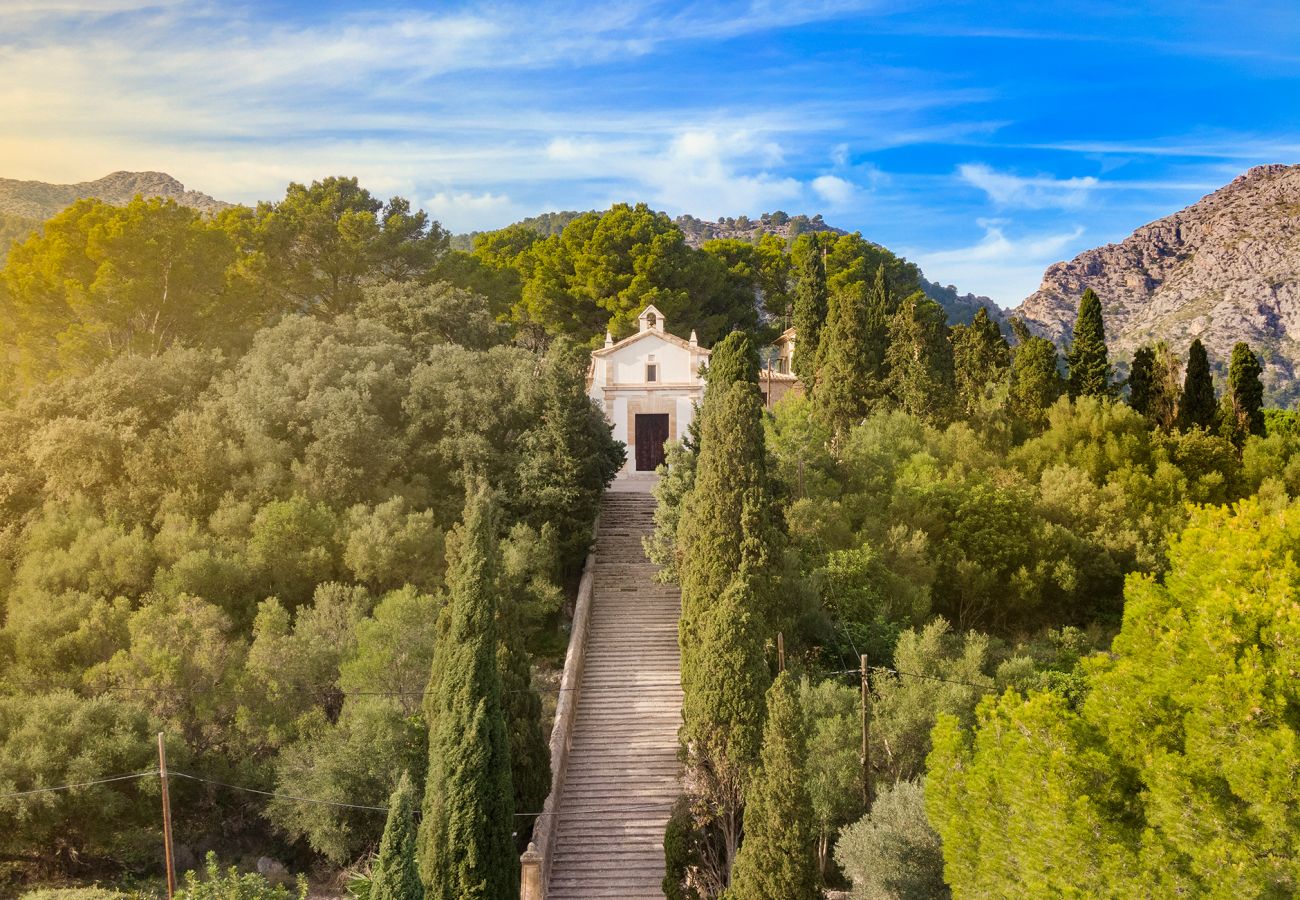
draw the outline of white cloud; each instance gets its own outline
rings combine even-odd
[[[451,231],[458,232],[488,230],[502,227],[524,216],[526,212],[504,194],[440,191],[426,201],[425,208],[431,215]]]
[[[984,237],[975,244],[946,250],[928,251],[911,250],[905,254],[918,263],[930,279],[944,284],[955,283],[963,290],[986,295],[1004,307],[1014,306],[1038,288],[1047,265],[1062,259],[1065,254],[1077,247],[1084,233],[1082,225],[1069,231],[1014,238],[1005,235],[1003,220],[981,220],[977,221],[984,231]]]
[[[1090,176],[1065,179],[1058,179],[1048,176],[1023,177],[997,171],[984,164],[963,164],[958,169],[959,176],[968,183],[984,191],[993,202],[999,206],[1032,209],[1061,208],[1077,208],[1086,202],[1090,194],[1099,184],[1098,179]]]
[[[9,16],[39,16],[44,17],[78,15],[102,15],[149,10],[178,5],[186,0],[6,0],[0,7],[0,17]]]
[[[857,186],[849,181],[834,175],[824,174],[814,179],[811,185],[816,194],[832,206],[841,206],[850,202],[854,197],[857,191]]]

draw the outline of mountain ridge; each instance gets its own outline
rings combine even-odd
[[[121,170],[93,181],[63,184],[0,178],[0,214],[27,220],[44,221],[82,198],[96,198],[115,205],[124,205],[137,195],[166,198],[207,213],[214,213],[233,205],[198,191],[187,190],[180,181],[165,173],[152,171],[132,172]]]
[[[1069,341],[1079,299],[1086,288],[1092,288],[1102,300],[1107,336],[1114,357],[1123,364],[1140,345],[1165,339],[1176,353],[1184,353],[1193,339],[1201,338],[1218,370],[1224,369],[1236,341],[1247,341],[1265,362],[1265,383],[1273,402],[1288,402],[1300,396],[1300,234],[1300,165],[1257,165],[1192,205],[1142,226],[1120,242],[1103,245],[1048,267],[1038,290],[1007,314],[1022,318],[1031,330],[1063,346]]]

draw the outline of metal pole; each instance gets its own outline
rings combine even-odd
[[[166,758],[164,732],[158,732],[158,743],[159,769],[161,787],[167,892],[168,900],[172,900],[175,892],[175,879],[169,785]]]
[[[872,777],[870,759],[870,742],[869,738],[871,713],[868,674],[868,655],[862,654],[860,658],[861,674],[861,704],[862,746],[861,757],[863,770],[864,792],[864,801],[868,812],[874,803],[874,787]]]

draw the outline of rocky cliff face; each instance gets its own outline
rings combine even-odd
[[[1121,243],[1105,245],[1048,268],[1039,289],[1009,315],[1022,317],[1031,329],[1061,344],[1069,342],[1080,294],[1090,286],[1102,300],[1108,339],[1114,356],[1123,362],[1143,343],[1164,339],[1180,354],[1199,336],[1218,369],[1226,365],[1234,342],[1245,340],[1266,360],[1266,384],[1274,402],[1290,402],[1300,394],[1300,166],[1271,165],[1254,168],[1192,206],[1138,229]]]
[[[200,192],[186,190],[183,184],[165,173],[118,171],[95,181],[63,185],[0,178],[0,213],[31,220],[42,221],[56,214],[79,199],[96,198],[115,205],[125,205],[136,195],[174,199],[177,203],[206,212],[215,212],[231,205]]]

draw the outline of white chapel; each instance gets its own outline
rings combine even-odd
[[[687,341],[666,331],[663,314],[651,304],[638,317],[638,332],[616,343],[607,332],[604,348],[593,352],[588,382],[589,394],[602,408],[613,427],[613,436],[627,445],[629,458],[620,474],[651,473],[664,461],[664,443],[683,438],[703,395],[704,382],[699,371],[709,358],[709,350],[699,346],[695,331]]]
[[[700,347],[693,329],[688,340],[667,332],[663,314],[651,304],[639,314],[637,332],[617,343],[607,332],[604,347],[593,352],[588,378],[588,395],[600,406],[613,427],[613,437],[627,445],[628,457],[619,477],[654,473],[665,457],[665,442],[684,438],[706,387],[700,371],[709,358],[710,350]],[[795,334],[789,328],[773,347],[774,357],[760,374],[760,389],[765,405],[770,407],[789,391],[802,389],[791,370]]]

